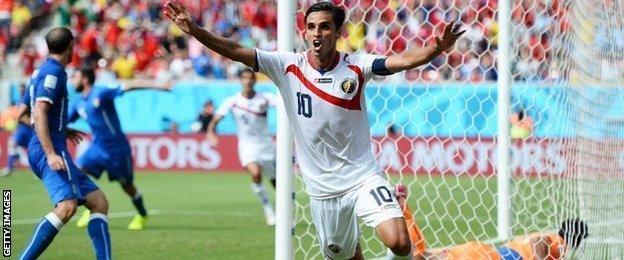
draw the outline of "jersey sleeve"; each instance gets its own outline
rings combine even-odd
[[[373,72],[372,70],[373,66],[373,62],[377,59],[382,59],[386,58],[386,57],[378,55],[362,53],[357,53],[359,54],[352,54],[351,59],[351,63],[354,65],[358,66],[362,71],[362,72],[366,82],[367,81],[373,77]]]
[[[233,97],[231,97],[226,99],[225,99],[223,103],[220,105],[215,114],[217,116],[223,116],[227,115],[230,111],[235,101]]]
[[[35,90],[35,101],[44,101],[53,104],[57,102],[61,91],[62,85],[60,81],[60,76],[52,73],[42,74],[40,80],[36,81],[34,86]]]
[[[100,87],[100,91],[99,96],[102,100],[110,100],[114,99],[114,98],[122,95],[125,89],[125,87],[121,84],[117,83],[113,83]]]
[[[20,102],[28,107],[30,107],[30,92],[29,87],[27,87],[22,96]]]
[[[258,71],[266,75],[279,87],[282,79],[284,79],[285,70],[285,66],[293,62],[295,58],[295,53],[280,52],[274,51],[265,51],[256,49],[256,62],[258,67]]]

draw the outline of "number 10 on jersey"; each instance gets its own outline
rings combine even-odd
[[[302,115],[307,118],[311,118],[312,114],[311,100],[311,96],[307,94],[299,92],[297,92],[298,114],[298,115]]]

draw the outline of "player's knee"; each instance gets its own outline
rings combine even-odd
[[[54,212],[59,218],[64,223],[68,222],[75,213],[76,211],[77,205],[77,201],[75,200],[68,200],[58,203],[57,205],[54,211]]]
[[[392,240],[387,242],[387,245],[394,254],[400,256],[405,256],[411,253],[412,247],[411,242],[408,237],[405,237],[401,236],[394,239]]]
[[[108,203],[104,195],[101,192],[95,195],[88,198],[88,204],[90,211],[96,213],[107,214],[108,210]]]
[[[259,173],[252,173],[252,180],[254,183],[258,183],[262,182],[262,175]]]

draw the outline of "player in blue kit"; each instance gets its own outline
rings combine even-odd
[[[28,154],[30,166],[35,175],[42,181],[55,207],[52,212],[48,213],[36,227],[33,235],[21,254],[20,259],[37,259],[52,241],[61,228],[75,213],[77,206],[83,204],[93,212],[88,223],[88,231],[97,259],[111,259],[111,243],[107,219],[108,204],[103,193],[72,161],[66,145],[66,137],[75,137],[75,132],[67,131],[68,100],[67,81],[65,67],[71,60],[73,45],[73,35],[68,29],[60,27],[49,31],[45,38],[49,52],[49,56],[40,66],[29,87],[31,111],[33,119],[36,136],[31,139],[28,148]]]
[[[18,121],[18,125],[14,132],[9,140],[8,147],[8,159],[7,166],[0,173],[0,177],[6,177],[12,174],[14,168],[16,163],[19,159],[18,147],[23,147],[21,148],[27,149],[31,138],[34,134],[32,127],[30,125],[30,112],[29,110],[30,96],[23,86],[20,90],[22,97],[20,104],[18,104],[18,114],[20,115]]]
[[[121,128],[120,123],[114,103],[114,99],[125,92],[138,89],[149,88],[169,90],[171,83],[159,84],[155,82],[138,80],[132,81],[127,81],[122,84],[111,84],[107,86],[94,86],[95,78],[94,70],[88,68],[75,71],[71,80],[75,90],[81,94],[80,98],[69,107],[69,123],[81,117],[86,120],[92,131],[93,140],[91,145],[77,160],[77,165],[86,173],[99,179],[103,171],[107,171],[110,181],[118,181],[125,192],[131,199],[138,213],[128,225],[129,230],[139,230],[144,228],[147,220],[147,212],[144,205],[142,196],[135,186],[133,180],[133,171],[131,150],[130,145]],[[91,213],[86,209],[77,223],[77,227],[86,227]]]

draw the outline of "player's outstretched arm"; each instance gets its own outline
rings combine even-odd
[[[460,30],[461,25],[451,22],[445,28],[442,38],[436,36],[436,44],[431,46],[423,47],[414,47],[399,54],[389,56],[386,60],[385,64],[388,71],[394,73],[415,68],[421,65],[428,63],[443,52],[453,46],[458,38],[466,31],[464,30]]]
[[[206,138],[210,141],[212,145],[217,145],[218,143],[218,137],[216,134],[216,127],[218,124],[223,118],[223,116],[221,115],[216,115],[210,122],[207,128],[207,133]]]
[[[241,62],[257,70],[256,58],[254,49],[244,47],[236,42],[207,31],[197,26],[184,6],[175,0],[169,0],[165,5],[164,12],[165,16],[177,25],[181,30],[195,38],[205,46],[223,56],[232,60]]]
[[[125,92],[142,89],[151,89],[168,91],[172,88],[173,84],[173,82],[172,81],[168,81],[163,83],[155,81],[156,80],[137,79],[133,79],[131,80],[125,80],[121,81],[124,86],[123,92],[124,91]]]
[[[50,104],[45,101],[37,101],[35,105],[34,112],[34,126],[36,134],[46,155],[49,166],[54,170],[65,170],[65,165],[63,160],[55,151],[51,139],[48,125],[47,112],[51,108],[51,104]]]

